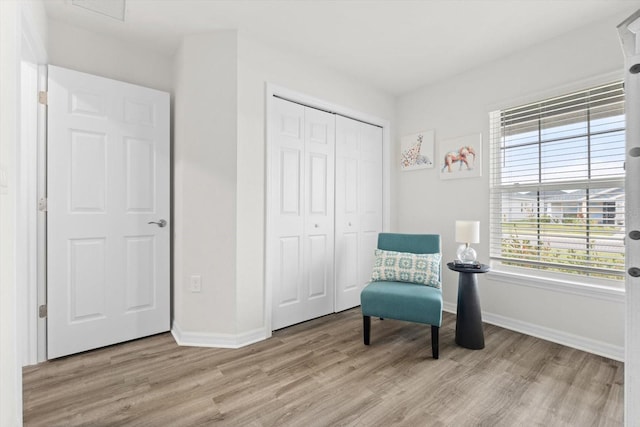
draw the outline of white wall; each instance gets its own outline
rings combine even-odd
[[[0,185],[0,385],[0,426],[22,426],[22,385],[21,356],[23,327],[20,323],[25,305],[25,293],[18,290],[27,284],[21,281],[27,276],[20,270],[25,267],[20,258],[23,254],[17,252],[17,244],[22,237],[17,232],[16,213],[18,209],[19,165],[20,148],[23,138],[20,127],[22,104],[20,96],[21,81],[20,68],[21,59],[27,56],[34,61],[46,61],[46,51],[44,47],[44,40],[46,36],[46,23],[44,17],[44,8],[41,2],[11,1],[1,1],[0,6],[0,94],[0,170],[2,174]],[[30,46],[23,45],[23,41],[28,42]]]
[[[137,46],[55,20],[48,20],[48,44],[49,64],[156,89],[168,92],[172,92],[173,82],[173,57],[151,51]]]
[[[237,271],[238,331],[244,333],[263,328],[265,296],[264,258],[265,214],[265,86],[266,82],[383,119],[393,122],[395,106],[393,97],[364,84],[357,79],[317,65],[312,58],[289,54],[272,48],[240,32],[238,42],[238,130]]]
[[[20,83],[19,76],[20,46],[18,41],[20,32],[20,8],[16,2],[0,2],[0,63],[1,69],[0,96],[0,171],[6,179],[0,188],[0,274],[0,424],[10,426],[18,426],[22,418],[21,389],[21,365],[18,356],[19,343],[17,333],[17,291],[15,263],[16,227],[15,221],[16,203],[16,151],[19,134],[18,128],[19,120],[19,91]]]
[[[186,37],[176,57],[175,122],[175,255],[174,285],[175,311],[174,334],[181,343],[187,344],[235,347],[266,337],[265,316],[264,238],[265,232],[265,89],[268,82],[336,104],[389,120],[393,118],[394,98],[363,85],[355,79],[316,65],[311,59],[281,52],[247,36],[229,31]],[[188,290],[188,277],[192,274],[203,274],[202,293],[194,294]]]
[[[489,262],[489,132],[488,113],[499,108],[510,107],[583,88],[622,77],[623,58],[615,27],[626,15],[613,17],[537,46],[525,48],[520,52],[496,62],[478,66],[471,64],[465,72],[400,98],[397,104],[398,136],[432,128],[436,133],[436,160],[443,155],[437,148],[439,141],[453,137],[481,132],[483,136],[483,178],[440,181],[438,168],[407,172],[397,172],[397,200],[398,230],[408,232],[437,232],[442,234],[445,260],[455,258],[454,219],[475,219],[481,221],[481,243],[476,247],[481,261]],[[619,358],[624,345],[624,295],[604,293],[604,297],[578,295],[526,286],[519,280],[499,281],[489,275],[479,277],[482,306],[487,320]],[[457,276],[447,269],[444,276],[443,295],[448,308],[454,308],[457,294]]]
[[[236,330],[235,311],[236,260],[237,102],[237,44],[236,31],[223,31],[215,33],[185,37],[175,59],[176,75],[174,120],[175,124],[174,179],[175,202],[174,213],[174,333],[181,342],[196,344],[202,338],[193,334],[207,334],[210,341],[225,335],[233,339]],[[192,293],[189,289],[190,275],[201,275],[202,287],[201,293]]]

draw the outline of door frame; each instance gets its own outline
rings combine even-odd
[[[263,309],[266,338],[272,337],[272,302],[273,284],[270,279],[271,270],[270,265],[271,258],[268,248],[268,243],[273,235],[272,225],[270,220],[272,207],[269,202],[272,186],[270,169],[271,161],[271,154],[273,143],[271,136],[271,119],[274,113],[273,96],[313,108],[333,113],[381,127],[383,131],[382,163],[383,173],[383,231],[388,231],[390,227],[390,213],[391,199],[390,195],[391,179],[391,141],[390,122],[384,119],[310,96],[306,94],[273,84],[267,82],[265,86],[266,105],[265,114],[265,130],[266,134],[265,159],[265,212],[264,261],[265,295]]]
[[[637,98],[640,91],[640,77],[635,70],[640,62],[640,41],[638,37],[640,33],[640,9],[630,16],[617,27],[625,59],[625,99],[626,131],[625,159],[626,163],[625,192],[625,226],[627,232],[640,229],[640,216],[636,215],[640,207],[640,198],[637,194],[637,183],[640,176],[640,163],[636,156],[631,156],[631,150],[639,149],[637,137],[640,133],[640,122],[637,118],[640,108],[640,103]],[[637,404],[640,393],[640,363],[637,358],[640,353],[640,315],[638,310],[640,306],[640,279],[629,274],[629,269],[640,267],[640,244],[631,238],[625,238],[625,268],[628,272],[625,276],[626,307],[625,324],[624,409],[624,425],[629,426],[640,426],[640,408]]]
[[[35,200],[44,200],[45,203],[43,207],[44,211],[38,210],[38,214],[36,228],[37,250],[37,278],[35,283],[37,299],[36,304],[38,307],[47,305],[47,240],[46,242],[47,228],[46,202],[47,194],[47,164],[46,160],[47,152],[47,110],[46,105],[39,104],[38,128],[37,167],[37,182],[35,192]],[[37,321],[37,364],[47,360],[47,320],[46,316],[42,317],[36,311]],[[47,92],[48,86],[48,80],[47,65],[39,65],[39,91]]]
[[[20,359],[23,366],[39,363],[46,360],[46,318],[38,317],[38,307],[46,303],[46,278],[45,273],[46,259],[46,216],[44,212],[34,211],[37,200],[46,195],[46,165],[43,160],[43,156],[46,152],[46,105],[37,102],[39,91],[47,91],[47,53],[37,19],[27,10],[22,12],[21,27],[22,46],[21,60],[26,61],[36,69],[37,81],[29,87],[28,99],[19,99],[24,112],[25,102],[37,105],[37,114],[20,117],[21,132],[20,137],[21,143],[17,153],[17,162],[19,170],[16,176],[17,182],[16,203],[17,227],[21,242],[16,249],[16,278],[18,282],[18,329],[21,339],[19,343]],[[26,138],[22,131],[25,126],[35,127],[31,138]]]

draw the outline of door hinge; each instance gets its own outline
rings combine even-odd
[[[43,198],[40,198],[38,202],[38,210],[42,212],[47,212],[47,198]]]
[[[46,318],[47,316],[47,305],[40,305],[38,310],[39,318]]]
[[[47,105],[48,103],[48,93],[45,91],[39,91],[38,96],[38,101],[40,104]]]

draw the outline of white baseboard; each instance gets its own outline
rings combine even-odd
[[[184,332],[175,321],[172,324],[171,332],[178,345],[185,346],[207,347],[218,348],[240,348],[263,340],[267,338],[266,328],[260,328],[250,331],[237,334],[220,334],[196,332]]]
[[[482,318],[483,322],[491,324],[521,333],[532,336],[591,353],[619,361],[624,361],[624,347],[614,345],[550,328],[495,314],[482,311]],[[444,302],[443,307],[444,311],[456,314],[456,305],[452,303]]]
[[[614,345],[539,325],[483,311],[482,316],[483,322],[491,324],[521,333],[605,357],[619,361],[624,361],[624,347]],[[217,334],[197,332],[183,332],[175,320],[172,325],[171,333],[178,344],[182,346],[189,346],[223,348],[239,348],[267,339],[268,335],[265,327],[238,334]],[[456,305],[444,301],[443,307],[444,311],[456,314]]]

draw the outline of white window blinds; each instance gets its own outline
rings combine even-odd
[[[623,83],[619,82],[535,103],[491,113],[491,178],[490,207],[491,259],[505,265],[621,280],[624,267],[624,211],[625,207],[624,172],[625,124]]]

